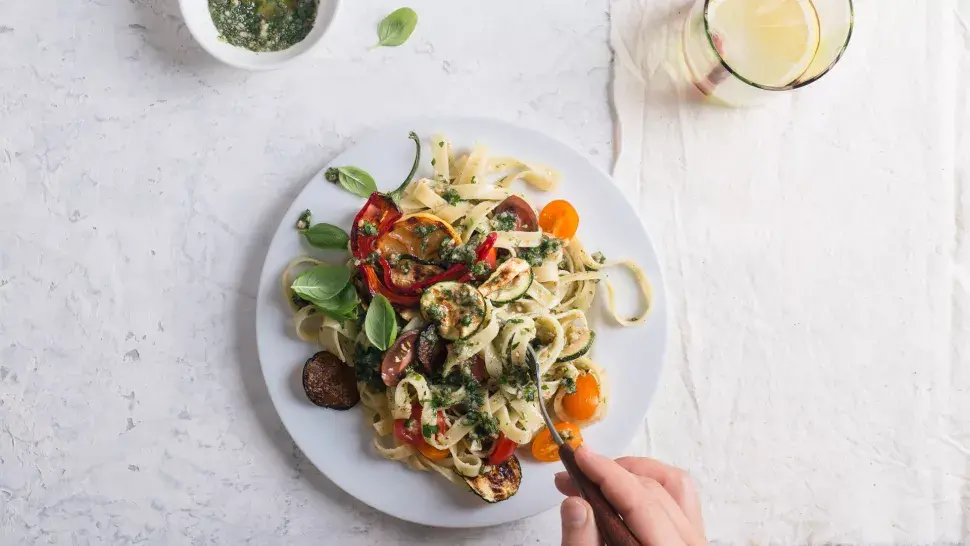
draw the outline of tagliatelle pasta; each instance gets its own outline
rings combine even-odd
[[[373,197],[355,220],[350,239],[359,292],[364,301],[379,293],[391,302],[400,329],[392,346],[379,350],[360,320],[337,319],[332,312],[321,315],[313,305],[300,305],[291,287],[297,271],[322,263],[311,258],[296,258],[281,278],[284,293],[294,312],[294,325],[299,338],[316,343],[356,370],[360,400],[374,434],[374,449],[388,460],[400,461],[417,470],[434,470],[451,481],[466,484],[489,502],[502,500],[514,492],[483,491],[479,478],[512,460],[515,447],[530,444],[544,425],[538,404],[548,404],[559,420],[586,427],[606,417],[609,400],[609,374],[589,357],[596,336],[586,317],[601,280],[607,289],[609,311],[620,325],[640,324],[649,315],[650,285],[643,271],[630,260],[611,262],[589,255],[566,220],[541,214],[511,187],[518,180],[540,191],[553,191],[561,181],[560,175],[548,168],[505,157],[491,159],[485,146],[475,146],[468,154],[456,157],[451,142],[441,136],[431,139],[433,175],[407,183],[393,206],[398,210],[388,221],[366,221]],[[614,289],[604,274],[609,267],[629,268],[647,305],[633,317],[619,317],[614,306]],[[536,385],[526,365],[526,348],[533,347],[538,358],[541,381]]]

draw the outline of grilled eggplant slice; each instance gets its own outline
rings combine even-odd
[[[340,410],[348,410],[359,402],[360,397],[356,382],[356,375],[353,368],[343,363],[338,357],[327,351],[320,351],[307,360],[303,368],[302,379],[303,386],[307,396],[311,402],[319,406]]]
[[[520,486],[522,475],[521,467],[517,457],[513,455],[506,461],[499,465],[488,467],[487,471],[474,478],[464,478],[472,491],[488,503],[496,503],[506,500],[516,494]]]

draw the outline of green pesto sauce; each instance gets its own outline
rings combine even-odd
[[[232,45],[258,52],[280,51],[288,48],[304,39],[312,29],[318,9],[318,0],[209,0],[209,11],[221,39]]]

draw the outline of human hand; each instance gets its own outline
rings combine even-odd
[[[576,450],[576,463],[590,479],[599,486],[605,497],[623,518],[627,526],[641,544],[648,546],[665,546],[674,545],[701,546],[707,544],[704,531],[699,499],[689,475],[684,471],[648,458],[626,457],[614,461],[591,451],[583,446]],[[556,488],[569,497],[561,504],[562,546],[599,546],[603,544],[594,520],[592,509],[587,502],[578,497],[579,493],[566,471],[555,475]]]

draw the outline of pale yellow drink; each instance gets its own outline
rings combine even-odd
[[[760,101],[764,91],[788,90],[815,80],[832,66],[844,50],[852,28],[852,6],[850,0],[700,0],[689,15],[685,26],[684,55],[693,82],[705,94],[732,104],[743,104]]]

